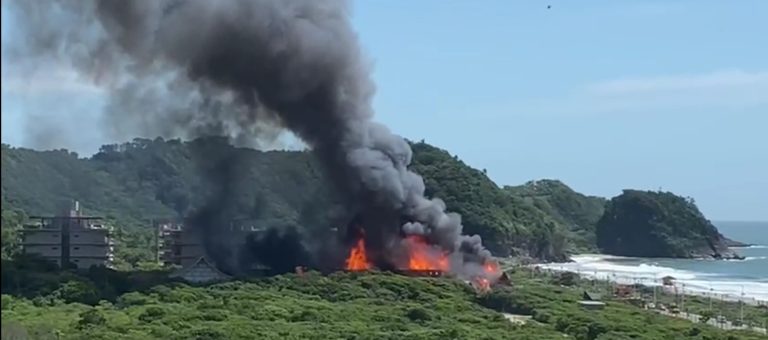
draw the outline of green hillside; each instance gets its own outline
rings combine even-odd
[[[505,186],[505,190],[512,195],[523,198],[527,202],[545,212],[568,229],[569,237],[577,251],[595,251],[596,239],[595,232],[596,224],[603,214],[607,200],[601,197],[583,195],[573,190],[561,181],[547,179],[543,180],[530,181],[520,186]]]
[[[614,255],[648,257],[678,257],[685,258],[702,257],[729,258],[737,256],[734,252],[728,249],[725,239],[711,222],[706,219],[696,206],[692,199],[678,196],[668,192],[625,190],[622,194],[612,199],[607,205],[605,213],[597,225],[597,244],[603,252]]]
[[[100,152],[89,158],[81,158],[67,150],[42,151],[2,146],[2,177],[3,233],[10,235],[25,215],[57,214],[68,201],[79,200],[88,214],[101,215],[119,227],[118,259],[127,266],[152,258],[152,238],[148,227],[153,219],[188,216],[214,195],[224,193],[217,199],[221,209],[233,219],[248,219],[264,227],[294,227],[300,230],[315,231],[346,225],[354,212],[346,211],[317,161],[310,152],[290,151],[264,151],[234,147],[224,138],[207,138],[186,142],[158,139],[137,139],[129,143],[103,146]],[[604,198],[582,195],[558,180],[532,181],[520,186],[499,187],[482,171],[472,168],[446,151],[423,142],[411,143],[414,154],[411,169],[423,176],[429,196],[443,198],[449,210],[461,213],[465,233],[481,235],[487,247],[499,256],[518,255],[544,260],[562,260],[570,253],[602,250],[607,253],[683,257],[717,254],[730,255],[720,242],[722,237],[692,203],[673,195],[628,191],[608,203],[609,214],[603,214],[607,202]],[[664,251],[623,248],[620,244],[626,233],[643,233],[648,224],[653,228],[644,236],[661,235]],[[4,254],[13,250],[10,243],[3,248]],[[604,228],[598,230],[598,220]]]
[[[387,273],[336,273],[326,276],[311,272],[300,276],[294,274],[201,286],[171,283],[131,286],[129,292],[101,301],[89,281],[69,281],[53,292],[30,299],[4,293],[2,297],[2,323],[3,339],[396,339],[722,339],[761,339],[763,335],[746,331],[723,331],[709,325],[695,324],[683,319],[664,316],[619,300],[606,300],[606,309],[591,311],[578,306],[584,287],[552,284],[557,278],[539,277],[532,279],[529,271],[519,270],[510,277],[515,286],[498,286],[492,292],[479,294],[463,282],[448,278],[416,278]],[[513,324],[501,312],[527,316],[525,324]],[[98,278],[98,282],[119,280]]]
[[[344,210],[322,170],[309,152],[285,151],[266,152],[234,147],[222,138],[206,138],[189,142],[139,139],[129,143],[105,146],[91,158],[78,158],[76,154],[65,151],[38,151],[2,145],[2,197],[4,210],[19,209],[31,215],[58,213],[67,202],[78,199],[89,214],[102,215],[121,227],[126,239],[123,245],[149,249],[149,235],[144,233],[153,218],[184,217],[198,207],[217,190],[226,190],[226,201],[221,203],[233,219],[247,218],[267,227],[293,226],[306,229],[330,228],[346,222],[351,213]],[[560,223],[543,211],[523,199],[508,195],[482,172],[468,166],[445,151],[424,143],[413,143],[414,157],[412,169],[424,176],[428,194],[443,199],[450,210],[462,214],[466,233],[480,234],[490,249],[498,255],[521,255],[550,260],[564,259],[567,246],[566,234]],[[226,183],[204,181],[203,175],[214,171],[231,179]],[[134,263],[151,255],[145,250],[131,253],[129,262]]]

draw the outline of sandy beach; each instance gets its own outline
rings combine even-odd
[[[647,263],[638,259],[598,254],[577,255],[572,258],[573,262],[541,264],[531,265],[545,271],[567,271],[576,273],[583,277],[609,281],[621,284],[639,284],[650,287],[656,286],[662,287],[665,292],[672,294],[681,294],[703,296],[719,300],[736,301],[740,300],[752,305],[768,305],[768,283],[750,278],[741,278],[669,267],[657,264]],[[664,277],[673,277],[665,286]]]

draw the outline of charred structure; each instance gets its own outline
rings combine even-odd
[[[413,154],[407,142],[373,119],[372,99],[375,91],[368,62],[363,56],[349,20],[349,9],[346,1],[292,0],[70,1],[15,1],[8,4],[22,16],[20,21],[27,46],[17,54],[30,59],[47,56],[67,61],[110,93],[105,120],[118,129],[134,128],[133,134],[189,137],[219,135],[255,144],[276,129],[288,129],[305,142],[323,164],[350,212],[359,213],[358,224],[365,234],[350,244],[338,244],[330,238],[303,238],[285,231],[274,235],[298,254],[290,262],[312,261],[315,265],[342,264],[347,252],[363,243],[371,266],[404,269],[447,271],[462,277],[483,276],[493,280],[499,273],[486,271],[492,255],[482,245],[480,237],[463,235],[460,215],[448,212],[442,200],[426,197],[423,178],[408,169]],[[199,231],[206,251],[222,270],[238,272],[240,254],[226,245],[227,228],[222,228],[222,203],[233,188],[233,176],[238,176],[238,160],[214,154],[200,156],[207,177],[220,188],[195,212],[185,222]],[[254,258],[274,257],[278,254],[250,252]]]

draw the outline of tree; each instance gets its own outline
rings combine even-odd
[[[93,284],[77,280],[72,280],[63,284],[57,291],[59,297],[66,302],[76,302],[93,305],[97,303],[100,300],[100,296]]]
[[[711,318],[715,316],[715,313],[711,310],[704,310],[699,313],[700,316],[699,321],[702,323],[707,323]]]
[[[22,223],[26,220],[26,216],[22,210],[18,209],[6,209],[7,204],[3,201],[2,208],[2,259],[9,259],[15,256],[20,251],[19,238],[19,231],[22,227]]]
[[[80,313],[77,328],[82,329],[93,327],[102,326],[106,323],[106,319],[100,310],[92,308]]]

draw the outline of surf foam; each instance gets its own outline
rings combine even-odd
[[[640,284],[648,286],[663,286],[662,278],[669,276],[673,277],[675,285],[669,289],[683,293],[701,295],[712,295],[716,297],[733,300],[741,299],[751,303],[768,303],[768,282],[727,279],[719,274],[696,272],[640,262],[649,260],[647,259],[594,254],[574,255],[571,262],[543,264],[536,265],[541,268],[556,271],[568,271],[577,273],[585,277],[611,281],[622,284]],[[759,256],[745,259],[741,261],[765,259]]]

